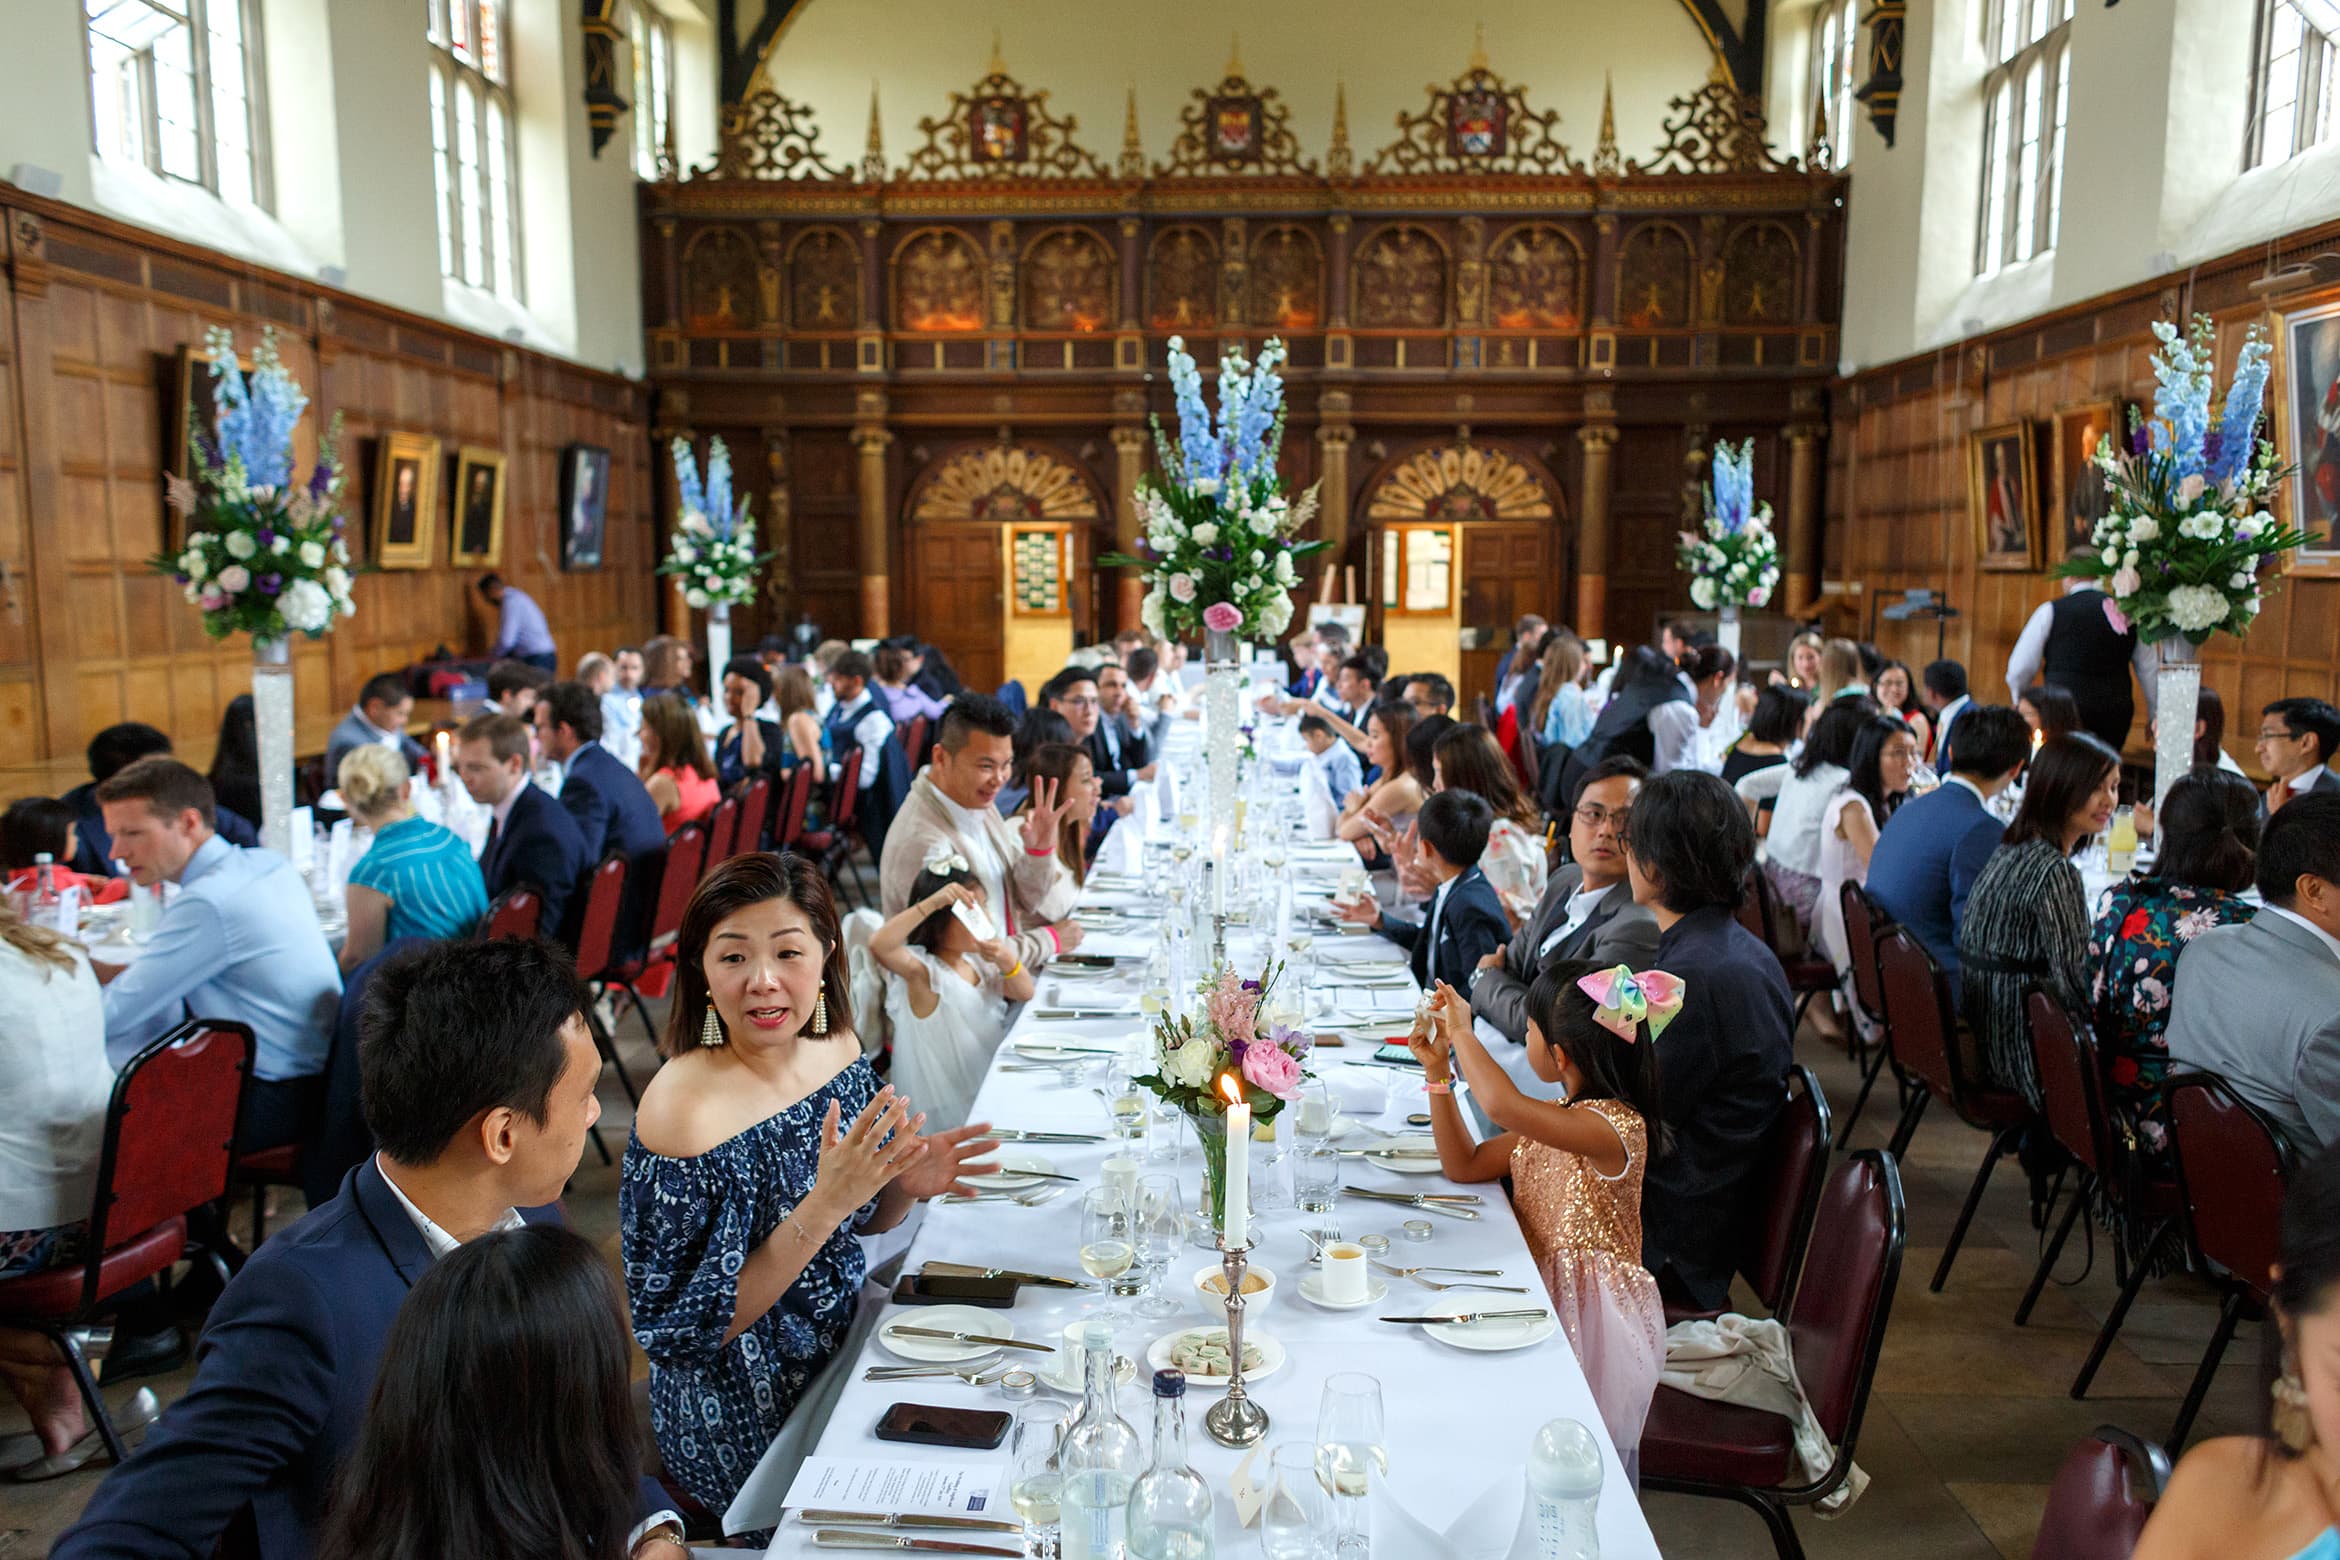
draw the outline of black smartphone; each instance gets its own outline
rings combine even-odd
[[[904,1402],[891,1405],[874,1432],[879,1439],[904,1443],[984,1450],[996,1449],[1002,1444],[1012,1423],[1012,1415],[1003,1411],[924,1405]]]
[[[904,1305],[961,1304],[1004,1310],[1014,1305],[1019,1284],[1013,1278],[989,1278],[977,1275],[907,1275],[899,1280],[892,1297],[895,1303]]]

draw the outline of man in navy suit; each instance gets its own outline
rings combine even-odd
[[[554,797],[531,783],[529,776],[531,742],[529,725],[514,715],[478,715],[461,728],[456,747],[457,772],[470,796],[494,815],[479,865],[491,901],[518,885],[532,885],[542,896],[539,929],[549,937],[559,928],[570,896],[592,862],[576,822]]]
[[[1426,991],[1442,980],[1461,992],[1486,956],[1501,949],[1511,933],[1498,896],[1479,867],[1493,819],[1488,803],[1471,792],[1439,791],[1425,801],[1417,817],[1420,870],[1435,886],[1421,922],[1385,915],[1374,900],[1338,908],[1343,918],[1371,927],[1407,949],[1414,978]]]
[[[636,774],[601,745],[602,708],[599,696],[582,682],[553,683],[541,694],[533,712],[539,741],[546,756],[564,764],[564,782],[558,799],[578,827],[588,870],[613,854],[625,856],[629,867],[613,947],[621,959],[638,952],[647,939],[646,924],[655,904],[668,840],[657,806]],[[572,901],[570,920],[581,925],[584,895]]]
[[[200,1344],[196,1380],[125,1464],[113,1471],[52,1554],[60,1560],[203,1560],[216,1552],[272,1560],[311,1557],[337,1472],[365,1417],[387,1331],[407,1292],[433,1260],[479,1234],[562,1217],[556,1203],[600,1109],[594,1090],[602,1065],[581,1013],[584,996],[563,956],[542,942],[439,942],[389,962],[372,980],[360,1054],[365,1115],[380,1150],[348,1174],[337,1195],[264,1244],[223,1291]],[[645,1481],[634,1560],[684,1560],[680,1527],[653,1482]]]
[[[2013,781],[2031,754],[2029,727],[2017,711],[2003,706],[1969,707],[1959,718],[1950,776],[1935,791],[1907,802],[1892,814],[1872,851],[1865,887],[1884,913],[1913,934],[1955,983],[1958,972],[1958,932],[1969,892],[2005,830],[1984,804]]]

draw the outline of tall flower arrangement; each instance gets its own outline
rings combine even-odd
[[[670,540],[669,554],[655,572],[680,578],[687,604],[697,610],[749,601],[755,594],[755,572],[775,554],[757,551],[755,526],[745,495],[734,495],[731,459],[724,440],[712,438],[703,481],[689,440],[677,436],[671,446],[682,510]]]
[[[1725,440],[1713,448],[1712,474],[1705,491],[1707,513],[1700,532],[1681,532],[1677,552],[1678,567],[1692,576],[1690,590],[1694,603],[1703,610],[1766,606],[1780,578],[1777,540],[1771,528],[1771,506],[1755,502],[1752,485],[1752,438],[1734,448]]]
[[[2244,633],[2259,613],[2283,556],[2312,540],[2304,530],[2282,523],[2268,507],[2285,473],[2271,443],[2257,436],[2270,369],[2270,347],[2259,327],[2251,327],[2221,407],[2215,395],[2214,327],[2209,317],[2197,315],[2185,335],[2169,322],[2154,323],[2156,395],[2147,447],[2135,452],[2101,440],[2095,459],[2107,482],[2110,503],[2091,534],[2095,552],[2066,561],[2059,572],[2102,582],[2113,626],[2150,642],[2181,640],[2197,648],[2218,632]]]
[[[1254,1124],[1272,1121],[1286,1102],[1298,1099],[1313,1038],[1306,1032],[1268,1022],[1264,1009],[1284,966],[1274,963],[1255,981],[1242,980],[1231,970],[1222,968],[1204,991],[1200,1013],[1183,1016],[1166,1013],[1154,1022],[1155,1071],[1133,1081],[1192,1118],[1205,1151],[1205,1190],[1215,1225],[1223,1219],[1225,1114],[1233,1094],[1251,1107]]]
[[[205,335],[213,384],[211,417],[189,407],[189,476],[167,478],[167,502],[184,520],[188,539],[182,551],[150,559],[152,568],[173,578],[189,603],[201,609],[205,633],[217,640],[242,631],[261,641],[280,640],[295,632],[318,637],[354,610],[341,504],[345,474],[337,459],[338,414],[320,441],[319,455],[306,483],[294,482],[292,437],[309,400],[279,359],[273,329],[263,334],[248,378],[239,364],[232,333],[216,326]]]
[[[1138,501],[1146,555],[1108,554],[1100,564],[1144,569],[1150,586],[1140,607],[1143,624],[1156,635],[1189,640],[1204,630],[1247,638],[1274,638],[1288,626],[1292,613],[1290,590],[1299,582],[1294,562],[1330,544],[1294,539],[1317,511],[1316,485],[1292,501],[1276,468],[1285,424],[1280,370],[1286,355],[1280,338],[1267,341],[1255,363],[1236,350],[1220,359],[1218,414],[1215,423],[1203,394],[1200,371],[1180,336],[1169,341],[1168,369],[1177,405],[1178,433],[1174,439],[1154,420],[1159,470],[1142,479]]]

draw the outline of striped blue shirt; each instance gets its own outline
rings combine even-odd
[[[377,833],[368,851],[352,867],[348,881],[380,893],[391,901],[384,941],[405,937],[444,939],[467,936],[489,907],[482,877],[466,843],[447,828],[419,817],[407,817]]]

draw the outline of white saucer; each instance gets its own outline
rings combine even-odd
[[[1060,1350],[1054,1360],[1036,1372],[1038,1381],[1043,1385],[1058,1392],[1078,1396],[1085,1392],[1085,1381],[1078,1376],[1069,1376],[1058,1374],[1060,1366],[1068,1366],[1074,1357],[1068,1352]],[[1128,1355],[1116,1354],[1115,1378],[1117,1387],[1128,1386],[1136,1377],[1136,1361]]]
[[[900,1313],[887,1319],[878,1330],[878,1340],[888,1351],[904,1359],[933,1363],[958,1363],[996,1352],[992,1347],[937,1339],[896,1336],[894,1329],[902,1326],[981,1334],[995,1339],[1015,1337],[1014,1323],[998,1311],[965,1306],[902,1307]]]
[[[1352,1301],[1338,1302],[1323,1297],[1322,1273],[1312,1273],[1300,1282],[1299,1291],[1303,1298],[1322,1308],[1339,1311],[1356,1310],[1376,1304],[1386,1298],[1388,1291],[1387,1283],[1378,1277],[1369,1279],[1367,1290],[1363,1297]]]
[[[1004,1150],[994,1156],[999,1168],[991,1173],[964,1177],[966,1184],[983,1191],[1020,1191],[1042,1184],[1046,1176],[1034,1172],[1054,1172],[1056,1168],[1048,1158],[1026,1151]]]

